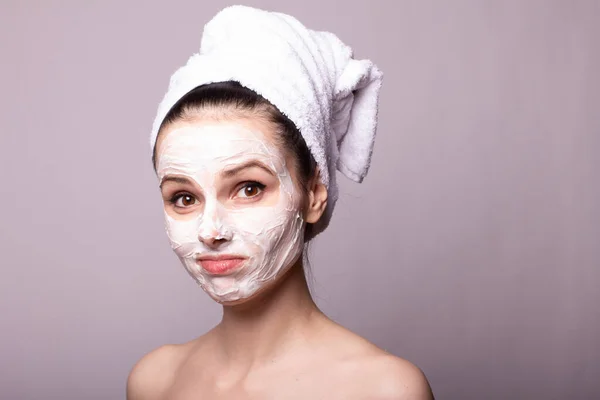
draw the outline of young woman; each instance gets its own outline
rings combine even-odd
[[[305,279],[302,254],[305,244],[327,225],[335,199],[335,180],[330,173],[343,160],[341,147],[334,151],[325,144],[342,141],[315,140],[308,132],[325,137],[334,130],[331,121],[325,120],[324,126],[306,124],[310,106],[294,106],[303,89],[280,90],[280,97],[267,89],[264,96],[249,88],[272,85],[284,89],[287,68],[279,81],[274,66],[268,82],[252,76],[237,75],[236,79],[191,78],[184,68],[177,73],[159,110],[152,139],[154,164],[163,200],[167,232],[173,249],[188,272],[212,298],[223,306],[223,319],[213,329],[188,343],[162,346],[146,355],[135,365],[128,378],[127,395],[128,400],[185,399],[431,399],[432,395],[424,374],[410,362],[389,354],[327,318],[313,302]],[[274,17],[272,13],[237,6],[229,15],[234,22],[259,16]],[[353,125],[347,107],[339,107],[330,95],[324,116],[337,107],[345,109],[335,115],[347,115],[346,134]],[[263,68],[269,69],[267,52],[255,51]],[[247,52],[246,46],[235,47],[235,54]],[[201,68],[205,64],[188,63],[187,68]],[[350,92],[355,97],[361,88],[357,86]],[[248,31],[244,31],[242,42],[246,43]],[[223,47],[231,46],[231,35]]]

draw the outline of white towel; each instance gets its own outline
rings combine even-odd
[[[191,56],[185,65],[178,69],[171,78],[168,90],[158,109],[151,133],[151,146],[154,147],[158,130],[165,116],[175,103],[188,92],[203,84],[233,80],[262,95],[292,121],[300,131],[320,169],[322,181],[328,190],[328,203],[325,213],[312,231],[315,235],[323,230],[329,223],[338,194],[335,173],[336,169],[352,180],[360,183],[368,172],[376,132],[378,99],[382,80],[382,72],[369,60],[354,60],[352,49],[331,33],[310,30],[289,15],[261,10],[245,6],[232,6],[224,9],[205,25],[199,52]]]

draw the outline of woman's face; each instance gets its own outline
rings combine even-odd
[[[176,122],[166,127],[157,141],[157,171],[164,203],[166,230],[173,249],[189,273],[212,298],[221,303],[235,303],[249,298],[283,274],[302,255],[304,224],[301,211],[302,203],[301,192],[295,187],[289,166],[293,164],[275,143],[273,128],[270,123],[255,118],[222,120],[208,119],[191,122]]]

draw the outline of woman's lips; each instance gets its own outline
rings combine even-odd
[[[206,271],[211,274],[216,275],[224,275],[231,272],[239,267],[246,259],[243,257],[232,255],[223,255],[221,256],[206,256],[197,258],[197,263]]]

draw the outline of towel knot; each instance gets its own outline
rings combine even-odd
[[[362,182],[368,171],[374,143],[377,121],[377,110],[378,98],[382,80],[382,74],[370,60],[356,60],[351,58],[336,82],[333,100],[332,127],[336,137],[338,152],[337,169],[349,178],[357,182]]]

